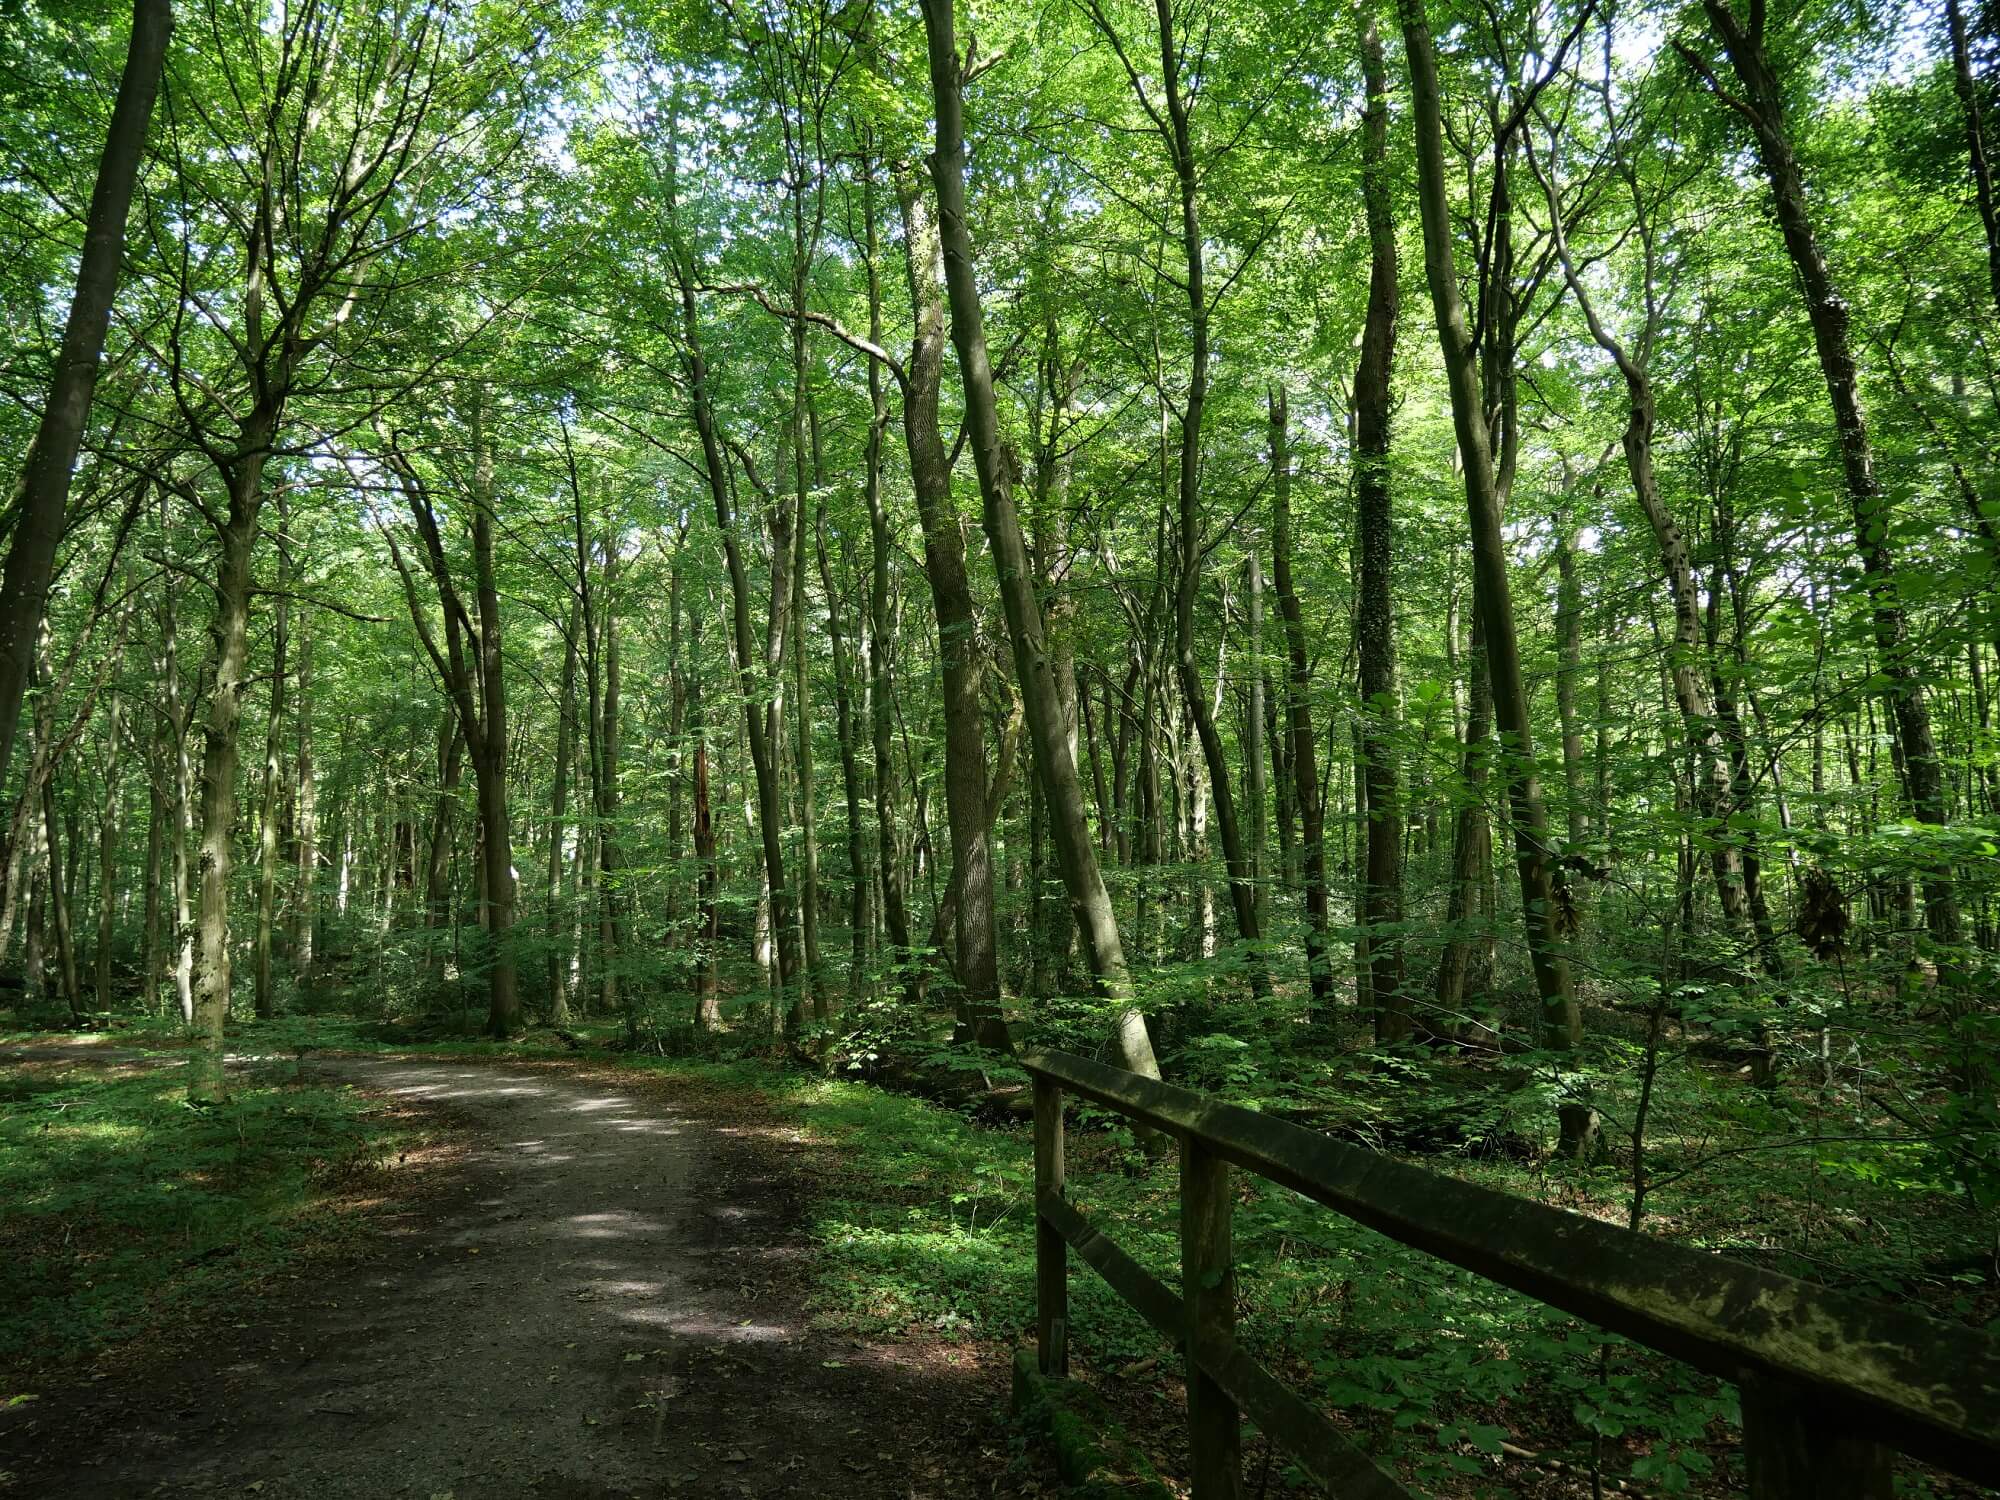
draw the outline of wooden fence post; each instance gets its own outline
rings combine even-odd
[[[1043,1376],[1059,1377],[1067,1374],[1067,1245],[1062,1235],[1039,1214],[1036,1218],[1036,1281],[1038,1365]],[[1035,1188],[1037,1203],[1044,1196],[1061,1197],[1065,1178],[1063,1100],[1060,1086],[1038,1075],[1033,1080]]]
[[[1236,1403],[1203,1371],[1195,1356],[1197,1348],[1227,1349],[1234,1339],[1234,1284],[1232,1246],[1230,1170],[1226,1162],[1190,1135],[1181,1140],[1181,1233],[1184,1311],[1186,1323],[1190,1452],[1193,1500],[1237,1500],[1241,1493],[1240,1418]]]
[[[1894,1452],[1887,1446],[1849,1433],[1841,1415],[1821,1409],[1800,1392],[1765,1381],[1745,1381],[1740,1388],[1743,1425],[1743,1448],[1748,1490],[1752,1500],[1891,1500]]]

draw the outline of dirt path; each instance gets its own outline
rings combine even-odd
[[[14,1473],[4,1496],[443,1497],[780,1496],[833,1488],[846,1497],[1010,1494],[1003,1433],[991,1413],[1002,1396],[998,1373],[970,1357],[921,1347],[865,1346],[806,1327],[795,1152],[789,1133],[676,1109],[652,1092],[560,1071],[441,1061],[327,1060],[313,1070],[447,1111],[471,1127],[472,1148],[389,1219],[384,1250],[324,1284],[302,1284],[135,1388],[119,1379],[0,1415],[0,1469]]]

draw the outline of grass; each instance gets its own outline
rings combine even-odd
[[[245,1287],[349,1240],[357,1232],[356,1202],[377,1186],[376,1169],[420,1139],[415,1121],[350,1088],[299,1084],[274,1067],[240,1081],[227,1105],[197,1110],[183,1103],[183,1083],[174,1069],[88,1058],[13,1064],[0,1079],[0,1264],[0,1402],[28,1393],[30,1385],[116,1346],[178,1329],[237,1300]]]
[[[1735,1389],[1387,1240],[1271,1184],[1239,1177],[1235,1225],[1241,1334],[1263,1359],[1423,1492],[1452,1495],[1514,1493],[1532,1471],[1500,1460],[1504,1444],[1587,1469],[1595,1448],[1607,1473],[1650,1493],[1725,1494],[1740,1483]],[[752,1057],[700,1058],[635,1054],[616,1063],[671,1080],[676,1090],[749,1107],[827,1146],[813,1199],[818,1320],[861,1337],[1015,1344],[1030,1336],[1034,1314],[1030,1134],[856,1081]],[[1992,1312],[1955,1294],[1951,1275],[1919,1268],[1967,1234],[1968,1218],[1927,1176],[1839,1172],[1840,1151],[1815,1150],[1716,1156],[1712,1167],[1664,1182],[1735,1139],[1815,1134],[1803,1120],[1730,1119],[1732,1111],[1770,1109],[1756,1093],[1692,1067],[1664,1071],[1655,1103],[1655,1170],[1663,1175],[1647,1227],[1687,1243],[1755,1254],[1797,1274],[1796,1229],[1813,1225],[1812,1250],[1839,1258],[1817,1274],[1878,1295],[1920,1296],[1942,1314],[1982,1323]],[[1390,1145],[1404,1120],[1470,1109],[1458,1138],[1513,1141],[1546,1124],[1547,1102],[1534,1087],[1468,1104],[1467,1080],[1393,1075],[1349,1057],[1333,1063],[1317,1098],[1274,1091],[1221,1050],[1178,1058],[1177,1070],[1193,1084],[1292,1113],[1304,1106],[1325,1129]],[[1176,1169],[1139,1151],[1117,1120],[1086,1109],[1071,1117],[1069,1194],[1089,1217],[1170,1286],[1179,1283]],[[1171,1446],[1182,1423],[1172,1351],[1085,1266],[1071,1264],[1071,1353],[1135,1416],[1134,1431]],[[1494,1187],[1622,1222],[1626,1169],[1553,1165],[1541,1151],[1422,1151],[1424,1163]],[[242,1028],[241,1046],[272,1056],[318,1047],[463,1057],[572,1058],[580,1054],[545,1037],[510,1043],[389,1040],[372,1024],[324,1017]],[[156,1078],[132,1119],[107,1110],[99,1151],[129,1162],[133,1124],[210,1131],[220,1122],[172,1117]],[[1609,1089],[1598,1098],[1614,1125],[1628,1103]],[[1939,1493],[1923,1475],[1908,1475],[1903,1494]],[[87,1181],[96,1164],[79,1157],[69,1181]],[[265,1134],[282,1143],[297,1120]]]

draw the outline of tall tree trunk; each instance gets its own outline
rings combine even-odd
[[[1997,201],[1979,94],[1980,82],[1973,73],[1961,0],[1945,0],[1948,41],[1952,59],[1954,84],[1962,113],[1976,201],[1985,235],[1990,291],[1996,313],[2000,313],[2000,201]]]
[[[795,705],[795,790],[798,800],[801,938],[803,947],[805,986],[796,999],[788,1025],[794,1033],[803,1029],[809,1003],[812,1020],[822,1026],[831,1020],[818,933],[819,909],[819,873],[817,831],[817,802],[810,675],[805,633],[810,490],[801,433],[795,436],[794,471],[796,475],[790,622]]]
[[[41,784],[41,809],[44,818],[48,906],[57,946],[58,974],[64,1000],[73,1024],[82,1024],[81,989],[74,944],[72,914],[74,907],[74,884],[66,879],[62,856],[63,842],[59,835],[55,790],[54,764]]]
[[[520,1029],[521,1009],[512,931],[517,903],[507,798],[508,745],[501,617],[494,560],[494,458],[484,391],[474,391],[471,423],[474,457],[472,524],[478,623],[478,738],[467,728],[479,799],[485,884],[483,923],[490,951],[488,1033],[503,1039]]]
[[[815,530],[819,570],[827,608],[829,645],[834,669],[836,734],[841,768],[849,881],[850,969],[847,988],[852,996],[863,994],[868,949],[870,876],[867,869],[861,807],[863,788],[856,747],[853,675],[843,618],[842,590],[837,586],[829,555],[825,506],[816,507]]]
[[[317,909],[316,885],[319,857],[316,772],[313,755],[312,728],[312,635],[302,630],[299,673],[297,749],[294,776],[298,798],[297,840],[292,909],[291,959],[296,973],[306,974],[314,964]]]
[[[923,1000],[922,967],[913,961],[896,821],[899,802],[892,738],[894,697],[890,674],[892,627],[890,603],[890,561],[894,546],[882,492],[883,443],[888,418],[883,386],[883,360],[870,356],[868,370],[871,416],[867,447],[864,490],[870,529],[870,578],[868,604],[869,709],[876,816],[876,864],[891,967],[901,975],[904,1000],[914,1010]],[[870,341],[880,347],[883,337],[880,234],[876,212],[874,158],[864,153],[862,165]]]
[[[103,766],[104,805],[99,818],[99,864],[97,926],[93,953],[95,1009],[108,1013],[111,1007],[112,953],[116,909],[117,863],[123,820],[122,772],[125,731],[122,694],[114,686],[107,702],[107,743]]]
[[[946,341],[946,287],[950,274],[949,227],[942,237],[918,178],[906,173],[896,184],[904,224],[908,278],[915,327],[904,390],[904,430],[924,541],[925,566],[938,628],[945,739],[946,812],[953,852],[952,880],[957,889],[954,967],[959,989],[960,1028],[979,1044],[1010,1051],[1012,1043],[999,1009],[1000,985],[993,907],[993,864],[987,816],[987,770],[982,695],[982,657],[959,513],[952,497],[949,456],[940,430],[939,408]],[[954,295],[954,336],[958,317]]]
[[[557,710],[557,735],[550,796],[551,809],[544,877],[545,940],[547,947],[546,972],[551,1022],[563,1026],[570,1021],[566,969],[561,938],[561,870],[566,829],[567,800],[575,727],[575,691],[578,662],[577,637],[580,626],[580,607],[573,597],[564,630],[564,661]]]
[[[954,37],[953,0],[922,0],[936,126],[936,145],[931,159],[954,344],[965,389],[968,431],[984,504],[985,527],[994,556],[1036,766],[1049,807],[1058,857],[1099,990],[1115,1005],[1113,1058],[1129,1070],[1156,1077],[1159,1069],[1135,995],[1111,904],[1088,831],[1080,782],[1069,748],[1029,560],[1013,496],[1014,457],[1004,449],[992,368],[988,357],[964,188],[963,80]]]
[[[89,414],[122,260],[128,214],[172,23],[172,0],[135,0],[127,53],[86,220],[86,232],[75,287],[47,401],[11,505],[13,536],[0,585],[0,784],[6,780],[24,692],[32,671],[36,642],[63,524],[75,461]]]
[[[1886,685],[1907,796],[1919,820],[1941,826],[1948,821],[1943,779],[1915,648],[1910,640],[1891,540],[1895,506],[1876,475],[1871,441],[1860,405],[1858,371],[1850,343],[1850,305],[1838,290],[1810,216],[1804,182],[1785,119],[1782,86],[1765,49],[1763,4],[1753,4],[1751,25],[1745,26],[1726,0],[1703,0],[1703,6],[1741,85],[1742,97],[1729,100],[1749,124],[1772,196],[1779,227],[1802,294],[1833,416],[1871,615],[1880,675]],[[1940,950],[1948,956],[1961,940],[1961,923],[1953,873],[1947,864],[1930,863],[1923,873],[1926,923]],[[1721,93],[1708,64],[1685,46],[1677,49]],[[1953,982],[1954,1014],[1965,1016],[1963,986]]]
[[[1210,380],[1210,300],[1205,285],[1205,251],[1199,219],[1198,178],[1171,0],[1154,0],[1167,120],[1162,132],[1171,154],[1179,189],[1180,227],[1191,343],[1189,385],[1180,407],[1181,429],[1178,484],[1178,569],[1174,603],[1176,674],[1205,762],[1218,833],[1223,849],[1238,936],[1252,949],[1246,956],[1253,992],[1267,995],[1269,986],[1263,960],[1254,947],[1262,938],[1255,882],[1235,802],[1231,768],[1201,681],[1195,653],[1194,608],[1204,562],[1200,492],[1204,417]]]
[[[1247,704],[1240,735],[1245,783],[1244,815],[1248,830],[1247,847],[1260,932],[1264,924],[1265,895],[1270,875],[1268,860],[1269,789],[1265,739],[1268,718],[1266,696],[1268,681],[1264,656],[1264,576],[1258,548],[1254,537],[1246,557],[1246,602],[1250,643],[1250,660],[1246,670]]]
[[[676,231],[676,242],[670,246],[681,305],[682,356],[687,372],[690,402],[702,450],[702,469],[710,491],[731,587],[733,647],[755,780],[757,825],[775,927],[779,985],[789,988],[797,982],[798,956],[792,929],[791,895],[787,885],[783,850],[782,803],[772,741],[766,732],[766,695],[750,614],[750,588],[741,550],[724,447],[714,412],[707,362],[701,341],[695,289],[696,267]],[[668,214],[676,212],[672,178],[668,182]]]
[[[258,915],[255,944],[254,1007],[258,1019],[269,1019],[276,1013],[272,957],[279,853],[278,820],[284,776],[282,749],[288,672],[289,584],[289,539],[285,534],[289,514],[282,490],[275,501],[280,535],[278,541],[277,597],[273,623],[272,672],[262,784],[259,803]]]
[[[165,828],[169,804],[162,785],[165,767],[155,767],[149,778],[148,831],[143,893],[142,978],[143,1010],[151,1016],[159,1002],[165,971],[165,943],[162,919],[161,887],[164,879]],[[5,942],[0,940],[0,952],[4,952]]]
[[[696,1025],[705,1032],[720,1031],[722,1023],[719,995],[720,875],[717,835],[712,811],[707,730],[700,666],[701,616],[689,611],[689,661],[695,665],[689,675],[687,704],[689,733],[693,740],[692,836],[698,867],[698,916],[695,979]]]
[[[197,871],[197,907],[192,981],[195,1048],[190,1060],[189,1098],[201,1102],[219,1102],[228,1094],[223,1073],[223,1030],[231,999],[231,961],[228,918],[229,875],[233,857],[241,704],[247,686],[248,626],[252,588],[251,565],[263,498],[262,473],[276,427],[275,415],[260,410],[245,427],[239,454],[228,467],[228,510],[220,530],[221,550],[213,631],[211,689],[204,714]]]
[[[1661,496],[1654,460],[1655,401],[1646,362],[1661,315],[1653,294],[1654,239],[1642,211],[1640,231],[1647,321],[1635,350],[1629,350],[1602,320],[1571,256],[1561,210],[1560,187],[1536,159],[1530,142],[1529,159],[1550,210],[1551,231],[1568,286],[1582,310],[1594,341],[1618,366],[1626,387],[1627,415],[1621,443],[1634,494],[1652,532],[1667,582],[1675,619],[1673,643],[1667,663],[1685,742],[1698,767],[1692,801],[1707,827],[1710,868],[1725,919],[1739,938],[1750,930],[1741,847],[1728,823],[1734,802],[1726,748],[1714,704],[1703,681],[1700,602],[1686,538]],[[1581,611],[1572,586],[1566,600],[1572,621]],[[1565,732],[1565,757],[1574,712],[1572,687]]]
[[[1329,1019],[1332,1003],[1332,969],[1328,935],[1329,903],[1324,837],[1324,819],[1310,697],[1310,664],[1302,613],[1292,571],[1291,467],[1287,394],[1282,386],[1273,386],[1269,394],[1269,454],[1272,471],[1273,519],[1273,578],[1286,641],[1288,668],[1285,694],[1295,803],[1299,814],[1303,891],[1307,919],[1306,952],[1314,1021]]]
[[[1443,156],[1441,103],[1435,56],[1423,0],[1399,0],[1411,82],[1426,266],[1462,459],[1476,581],[1475,600],[1484,628],[1487,664],[1512,811],[1526,936],[1541,1004],[1543,1044],[1557,1050],[1573,1047],[1580,1038],[1580,1019],[1567,961],[1555,928],[1555,898],[1545,806],[1536,766],[1528,700],[1516,637],[1501,516],[1501,489],[1483,404],[1477,350],[1465,319],[1455,262]]]
[[[1353,394],[1356,433],[1355,470],[1360,583],[1357,608],[1358,664],[1362,711],[1359,721],[1367,822],[1364,925],[1368,935],[1370,1004],[1378,1044],[1393,1045],[1407,1041],[1411,1030],[1410,1001],[1404,990],[1402,855],[1402,790],[1397,748],[1397,667],[1394,635],[1393,518],[1390,466],[1391,383],[1398,304],[1398,264],[1387,157],[1388,103],[1382,44],[1373,19],[1362,24],[1361,52],[1368,99],[1364,128],[1364,192],[1371,250],[1370,288]]]
[[[604,680],[600,737],[601,777],[597,812],[598,834],[600,925],[600,974],[602,1005],[605,1014],[623,1014],[628,1045],[636,1046],[638,1038],[637,993],[622,970],[624,947],[621,848],[619,836],[620,798],[619,776],[622,744],[621,667],[616,602],[613,592],[616,573],[611,541],[606,542],[601,627]]]
[[[164,588],[161,608],[163,699],[162,743],[169,759],[168,782],[171,792],[168,808],[168,837],[170,841],[171,928],[175,1006],[184,1026],[193,1026],[193,928],[191,918],[191,875],[189,852],[192,830],[193,787],[188,742],[193,708],[184,701],[177,647],[176,585],[171,575]]]

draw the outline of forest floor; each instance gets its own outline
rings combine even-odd
[[[975,1345],[859,1338],[812,1326],[805,1199],[817,1144],[777,1121],[752,1097],[587,1065],[332,1058],[302,1064],[303,1077],[349,1082],[429,1117],[450,1143],[371,1211],[376,1233],[344,1264],[259,1288],[185,1348],[101,1366],[96,1377],[0,1411],[0,1491],[10,1496],[486,1497],[773,1496],[832,1486],[851,1496],[928,1497],[1037,1494],[1039,1481],[1010,1467],[998,1406],[1005,1387],[999,1353]]]

